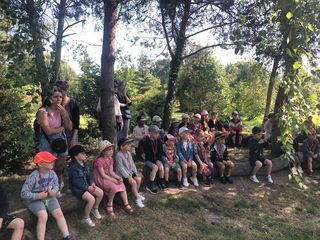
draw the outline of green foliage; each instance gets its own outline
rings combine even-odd
[[[0,150],[1,148],[0,157],[0,174],[18,171],[24,167],[24,163],[32,156],[34,148],[33,129],[32,131],[31,124],[28,122],[26,108],[23,99],[23,95],[21,89],[17,88],[11,88],[4,76],[3,67],[0,71],[0,110]]]

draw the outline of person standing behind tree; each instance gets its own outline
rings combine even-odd
[[[127,93],[126,85],[124,81],[120,81],[118,84],[118,90],[116,94],[120,103],[120,106],[122,115],[123,123],[123,127],[119,135],[118,136],[119,140],[121,138],[126,138],[128,137],[129,125],[130,127],[131,113],[129,107],[131,106],[132,102]]]
[[[68,96],[69,85],[67,81],[58,81],[57,80],[56,85],[61,91],[62,95],[62,103],[61,105],[65,108],[68,113],[73,126],[72,130],[67,130],[65,131],[68,143],[68,147],[70,148],[78,144],[79,143],[78,134],[80,119],[80,113],[79,106],[76,100],[73,99]]]

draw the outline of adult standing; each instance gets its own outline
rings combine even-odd
[[[49,152],[58,157],[58,159],[56,160],[54,169],[59,178],[60,186],[61,190],[63,186],[63,171],[66,164],[68,153],[67,140],[65,132],[67,130],[72,131],[72,123],[70,119],[67,111],[63,105],[62,107],[62,91],[55,86],[49,92],[48,99],[44,103],[42,107],[37,111],[36,118],[37,123],[40,125],[39,134],[39,143],[38,148],[39,152]]]
[[[123,127],[119,134],[118,133],[118,138],[127,138],[130,124],[131,116],[130,107],[132,103],[132,102],[128,95],[125,82],[123,81],[119,81],[118,86],[117,96],[120,103],[120,107],[122,115],[123,123]]]
[[[80,113],[79,106],[76,100],[69,97],[68,95],[69,85],[67,81],[56,81],[56,86],[61,90],[62,94],[62,105],[66,110],[68,113],[73,126],[72,130],[67,130],[65,131],[68,143],[68,145],[69,149],[76,145],[79,143],[78,134],[80,119]]]

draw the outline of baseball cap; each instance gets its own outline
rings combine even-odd
[[[197,114],[194,114],[194,118],[195,117],[199,119],[201,119],[201,115],[199,113],[195,113]]]
[[[150,125],[148,129],[149,132],[160,132],[161,131],[158,126],[154,125]]]
[[[156,115],[152,117],[152,121],[155,122],[161,122],[162,120],[160,116]]]
[[[184,132],[188,132],[189,134],[190,130],[186,127],[181,127],[179,130],[179,135],[180,135]]]
[[[122,146],[123,145],[132,143],[134,140],[133,139],[125,138],[120,138],[118,141],[118,147]]]
[[[38,164],[41,163],[51,163],[53,162],[58,158],[56,157],[49,152],[40,152],[36,154],[34,158],[34,163]]]

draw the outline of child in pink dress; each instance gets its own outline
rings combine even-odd
[[[114,162],[113,157],[114,149],[114,145],[109,142],[110,141],[105,140],[100,143],[100,150],[101,152],[99,158],[94,161],[93,175],[96,185],[102,189],[108,197],[107,212],[110,216],[114,217],[115,215],[113,209],[113,200],[116,193],[119,192],[124,203],[124,209],[129,215],[134,211],[128,202],[126,189],[122,178],[114,172]]]

